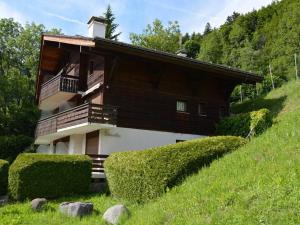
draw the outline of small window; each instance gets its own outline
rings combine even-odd
[[[178,140],[177,138],[176,143],[178,143],[183,142],[187,140]]]
[[[198,115],[201,116],[207,116],[206,104],[204,103],[199,103],[198,106]]]
[[[220,106],[219,110],[219,114],[220,118],[222,118],[226,116],[227,115],[225,106]]]
[[[94,61],[90,61],[89,64],[89,75],[92,75],[94,71]]]
[[[185,101],[177,101],[177,107],[176,105],[177,112],[187,112],[187,102]]]

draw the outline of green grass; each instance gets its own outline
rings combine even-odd
[[[208,167],[199,171],[197,175],[188,178],[182,185],[175,188],[161,198],[133,212],[133,217],[125,224],[243,224],[300,224],[300,96],[300,82],[288,84],[279,89],[272,92],[264,98],[254,101],[234,106],[233,111],[237,113],[244,112],[263,107],[269,108],[276,117],[274,125],[264,134],[251,140],[245,147],[214,162]]]
[[[244,147],[214,162],[208,167],[201,170],[196,174],[190,177],[184,182],[156,200],[144,205],[128,205],[132,215],[124,224],[145,225],[166,224],[221,224],[240,224],[244,225],[251,224],[272,225],[280,224],[284,225],[293,224],[300,224],[300,86],[300,82],[293,82],[275,90],[263,98],[233,106],[232,110],[234,113],[245,112],[264,107],[272,111],[275,123],[262,135],[253,139]],[[72,201],[89,201],[94,203],[96,211],[93,215],[82,219],[63,217],[57,210],[59,203],[66,199],[61,199],[50,202],[48,207],[41,213],[32,213],[29,202],[13,204],[0,208],[0,224],[103,224],[101,217],[105,209],[118,202],[103,195],[95,195],[84,198],[72,198]]]
[[[83,224],[87,225],[96,224],[106,224],[102,220],[102,216],[106,209],[119,202],[115,200],[110,197],[103,194],[96,194],[92,195],[88,195],[84,197],[80,196],[76,197],[65,198],[61,198],[56,200],[49,201],[42,211],[38,212],[34,212],[31,208],[30,201],[26,201],[19,203],[12,203],[2,207],[0,207],[0,225],[17,225],[21,224],[32,225],[42,225],[46,224],[57,225],[68,225]],[[94,213],[90,216],[79,218],[74,218],[65,216],[61,214],[58,210],[60,202],[61,203],[65,201],[73,201],[92,202],[94,205]],[[131,209],[135,208],[132,205]]]

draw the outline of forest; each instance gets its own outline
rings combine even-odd
[[[300,46],[300,0],[275,1],[270,5],[243,15],[236,12],[229,16],[224,24],[217,28],[212,28],[208,22],[203,33],[191,33],[181,34],[179,22],[174,21],[164,26],[162,22],[157,19],[147,26],[141,34],[130,33],[131,44],[173,53],[184,48],[187,52],[188,56],[200,60],[224,65],[254,72],[265,77],[263,84],[255,86],[244,85],[235,89],[231,100],[235,102],[241,99],[252,99],[267,94],[272,88],[271,71],[275,89],[290,80],[296,79],[295,72],[295,61],[299,60]],[[30,145],[33,139],[35,126],[39,115],[34,99],[35,93],[35,83],[37,72],[39,56],[40,37],[42,33],[62,33],[59,29],[52,29],[48,30],[41,24],[29,23],[22,25],[12,19],[0,19],[0,158],[7,158],[7,148],[14,152],[9,155],[13,157],[26,146]],[[110,38],[116,41],[120,33],[113,34],[117,26],[114,22],[114,15],[110,12],[109,16],[113,31],[110,27]]]

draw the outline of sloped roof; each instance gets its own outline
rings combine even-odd
[[[121,42],[113,41],[108,39],[100,38],[92,38],[80,36],[54,35],[43,35],[43,40],[63,43],[75,45],[79,45],[89,47],[98,47],[104,49],[136,56],[146,58],[157,61],[179,65],[186,67],[191,68],[198,70],[207,71],[224,75],[226,77],[236,78],[239,82],[255,84],[257,82],[261,82],[263,79],[263,77],[251,72],[244,71],[226,66],[202,61],[181,56],[174,54],[151,49],[141,47]]]

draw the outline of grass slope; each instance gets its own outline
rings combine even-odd
[[[202,170],[197,174],[187,179],[182,185],[175,188],[156,201],[148,204],[133,212],[133,217],[125,224],[179,224],[277,224],[300,224],[300,96],[300,82],[294,82],[272,92],[264,98],[238,105],[232,108],[234,112],[243,112],[258,108],[265,107],[269,108],[276,117],[274,125],[265,133],[259,137],[255,138],[248,144],[240,150],[226,156],[218,161],[213,162],[210,166]]]

